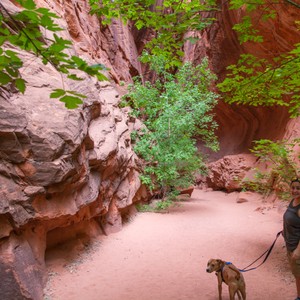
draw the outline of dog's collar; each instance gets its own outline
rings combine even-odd
[[[224,264],[220,269],[215,272],[222,272],[224,267],[225,267],[225,265],[230,265],[233,263],[229,262],[224,262]]]
[[[224,262],[224,265],[222,266],[218,272],[222,272],[225,266],[227,265],[231,265],[233,263],[229,262]]]

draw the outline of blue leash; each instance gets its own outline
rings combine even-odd
[[[278,238],[282,233],[282,231],[278,232],[274,241],[270,247],[269,249],[268,249],[259,257],[253,262],[244,268],[242,269],[237,269],[241,272],[246,272],[257,269],[260,266],[266,261],[270,254],[273,249],[274,246]],[[258,266],[247,269],[251,266],[261,258],[264,256],[265,255],[266,255],[264,259]]]

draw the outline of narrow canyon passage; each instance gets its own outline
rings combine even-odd
[[[58,248],[47,253],[47,261],[50,277],[45,293],[45,299],[52,300],[169,300],[214,300],[218,299],[216,275],[206,273],[206,265],[209,258],[218,258],[232,262],[240,269],[245,267],[256,259],[271,245],[282,225],[283,204],[277,204],[273,207],[269,204],[262,203],[261,199],[253,197],[248,202],[236,203],[238,193],[209,192],[195,190],[190,199],[181,203],[165,214],[151,213],[140,213],[119,232],[106,237],[102,236],[86,249],[85,253],[74,253],[66,248]],[[247,289],[247,300],[289,300],[295,298],[294,282],[287,266],[283,238],[279,237],[273,251],[265,264],[255,270],[244,273]],[[223,283],[223,300],[229,300],[227,287]]]

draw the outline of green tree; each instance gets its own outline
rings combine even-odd
[[[262,59],[250,54],[242,55],[237,64],[228,67],[228,73],[224,81],[218,85],[220,91],[225,93],[225,100],[229,103],[234,103],[258,106],[269,106],[278,105],[287,107],[292,117],[296,117],[300,114],[299,110],[300,106],[300,79],[298,70],[300,66],[300,43],[296,43],[291,51],[279,55],[268,59]],[[275,19],[280,12],[277,8],[284,3],[291,5],[300,12],[300,5],[293,1],[288,0],[282,1],[258,0],[252,1],[230,0],[231,9],[237,10],[243,8],[245,15],[242,22],[237,24],[232,28],[237,31],[241,43],[248,42],[263,42],[263,36],[259,35],[259,31],[256,26],[257,23],[266,21],[270,19]],[[294,23],[295,28],[300,29],[300,24],[299,19],[295,18]],[[260,11],[260,19],[257,21],[257,11]]]
[[[184,55],[182,47],[185,40],[185,34],[190,31],[195,30],[201,30],[211,24],[214,19],[203,13],[217,10],[216,1],[212,0],[198,1],[200,0],[163,0],[161,6],[156,5],[157,0],[113,0],[103,0],[99,2],[98,0],[89,0],[91,7],[91,13],[99,15],[104,25],[109,24],[113,18],[120,18],[125,22],[133,22],[134,26],[139,30],[144,29],[152,30],[153,36],[149,42],[145,45],[146,50],[142,56],[142,62],[146,63],[150,63],[153,56],[163,56],[165,60],[165,68],[178,67],[181,63],[183,54]],[[193,42],[195,39],[190,37],[189,40]]]
[[[26,80],[22,75],[21,70],[23,63],[19,53],[15,49],[29,52],[40,58],[45,65],[50,64],[61,74],[65,74],[69,79],[76,80],[83,80],[73,71],[78,70],[82,71],[91,76],[95,76],[100,80],[105,80],[106,78],[100,71],[106,68],[100,64],[89,66],[87,62],[77,56],[70,56],[66,50],[71,46],[71,42],[58,36],[56,33],[62,30],[55,22],[58,16],[45,8],[37,8],[33,0],[16,0],[24,9],[12,15],[1,2],[0,5],[0,94],[2,89],[9,89],[11,84],[15,86],[23,94],[26,88]],[[60,101],[64,102],[66,107],[71,108],[76,108],[86,96],[71,90],[65,90],[62,78],[62,89],[58,89],[53,91],[50,96],[52,98],[59,98]],[[45,37],[41,34],[44,29],[53,32],[53,38]]]
[[[196,146],[196,137],[201,137],[208,147],[214,151],[218,150],[218,143],[214,134],[217,125],[214,121],[212,110],[216,104],[218,95],[210,90],[212,82],[217,78],[208,70],[208,60],[204,59],[200,65],[193,67],[191,63],[185,63],[176,74],[171,74],[164,69],[164,59],[155,58],[152,68],[157,72],[159,79],[153,83],[148,82],[142,83],[138,78],[129,88],[129,92],[126,96],[126,103],[132,107],[132,114],[144,121],[145,128],[139,132],[135,132],[132,138],[135,142],[135,151],[146,161],[142,181],[152,188],[158,188],[167,193],[174,187],[185,187],[193,183],[193,175],[196,170],[205,172],[204,158],[199,153]]]

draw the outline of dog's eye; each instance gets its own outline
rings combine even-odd
[[[213,267],[214,267],[214,264],[210,265]]]

